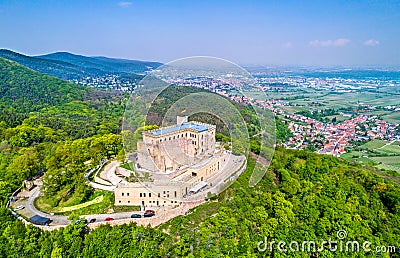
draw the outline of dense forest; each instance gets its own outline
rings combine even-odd
[[[115,226],[104,225],[90,231],[84,223],[72,224],[65,228],[48,232],[32,226],[25,226],[4,207],[9,195],[26,179],[44,172],[43,181],[44,199],[49,206],[72,205],[90,199],[93,193],[82,177],[89,168],[97,166],[102,158],[122,156],[121,124],[126,96],[85,88],[35,72],[11,61],[0,59],[0,104],[1,108],[0,133],[0,257],[266,257],[374,257],[380,254],[360,252],[338,252],[308,250],[304,252],[282,252],[257,249],[258,243],[265,240],[278,242],[305,241],[321,241],[337,240],[336,231],[345,230],[349,241],[372,242],[371,248],[378,245],[397,246],[400,242],[400,204],[399,175],[388,171],[380,171],[347,162],[339,158],[302,151],[287,150],[278,148],[266,175],[255,187],[249,187],[249,181],[254,165],[254,155],[250,155],[247,169],[229,188],[205,204],[191,210],[187,215],[178,217],[156,228],[145,227],[134,224]],[[156,124],[166,105],[181,95],[187,94],[190,90],[177,87],[170,98],[167,93],[158,100],[164,105],[154,105],[150,110],[152,123]],[[257,120],[250,106],[237,106],[248,125],[249,135],[256,135],[259,131]],[[290,133],[284,123],[277,120],[277,141],[290,137]],[[259,146],[255,136],[250,150],[256,154]],[[197,115],[196,119],[207,121],[214,117]],[[224,140],[224,128],[221,124],[219,137]],[[388,253],[381,257],[389,257]]]
[[[121,119],[124,110],[123,105],[125,97],[111,92],[103,92],[98,90],[86,88],[31,70],[14,62],[0,58],[0,183],[2,187],[0,197],[1,204],[5,204],[11,192],[19,187],[23,180],[31,178],[45,171],[48,178],[51,174],[60,174],[56,182],[50,182],[56,190],[51,188],[47,189],[49,195],[67,189],[68,194],[63,196],[64,201],[75,200],[76,202],[84,200],[90,196],[91,190],[83,180],[76,180],[92,166],[96,166],[102,158],[119,155],[122,150],[122,144],[120,135]],[[58,204],[61,200],[56,197],[51,199],[54,205]],[[89,165],[83,166],[86,161],[90,161]],[[69,169],[62,173],[62,167]]]
[[[325,240],[336,239],[336,231],[341,230],[347,231],[347,239],[360,242],[371,241],[372,247],[377,245],[396,246],[400,241],[400,192],[398,184],[379,177],[372,170],[358,166],[330,156],[323,156],[303,151],[292,151],[279,149],[265,178],[255,188],[249,188],[247,183],[254,163],[250,160],[249,167],[232,186],[220,195],[217,202],[211,201],[194,209],[187,215],[176,218],[157,228],[142,227],[132,224],[112,227],[105,225],[88,232],[84,224],[70,225],[66,228],[49,232],[41,231],[33,227],[26,227],[2,208],[0,247],[1,256],[23,257],[262,257],[266,256],[277,257],[375,257],[376,253],[354,252],[338,252],[332,253],[326,249],[320,253],[310,251],[281,253],[267,250],[263,253],[257,249],[258,243],[266,237],[271,241],[315,241],[320,243]]]

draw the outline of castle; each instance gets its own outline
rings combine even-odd
[[[177,116],[177,125],[162,128],[150,131],[143,132],[143,141],[137,144],[138,167],[154,172],[159,171],[164,172],[175,171],[183,166],[188,166],[214,154],[215,148],[215,136],[216,126],[193,121],[189,122],[187,116],[181,117]]]
[[[143,132],[143,141],[137,143],[137,158],[135,168],[136,172],[151,174],[152,179],[139,182],[121,184],[116,187],[114,191],[115,195],[115,205],[126,205],[139,206],[143,208],[165,206],[169,207],[181,204],[184,198],[196,194],[204,188],[212,184],[212,180],[214,180],[227,160],[225,151],[216,149],[215,134],[217,126],[193,121],[188,122],[188,116],[182,117],[178,116],[176,125]]]

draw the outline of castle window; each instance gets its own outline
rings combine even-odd
[[[129,196],[129,193],[127,193],[127,196]]]
[[[149,193],[149,197],[151,197],[151,193]]]
[[[121,203],[121,200],[119,200],[119,203]]]
[[[160,197],[160,193],[158,193],[158,197]]]
[[[122,196],[124,196],[124,193],[122,193]]]
[[[146,193],[143,193],[143,197],[146,197]]]
[[[174,192],[174,196],[176,199],[177,195],[177,192],[175,190]]]
[[[130,203],[129,199],[128,201],[128,205]]]
[[[140,197],[142,197],[142,193],[140,193]]]

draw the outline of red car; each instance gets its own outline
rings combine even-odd
[[[144,214],[151,214],[155,215],[155,211],[153,210],[146,210]]]
[[[108,217],[104,220],[107,221],[113,221],[114,219],[110,217]]]

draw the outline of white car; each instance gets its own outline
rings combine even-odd
[[[14,211],[18,211],[24,209],[25,207],[21,205],[17,206],[14,210]]]

